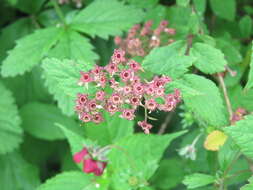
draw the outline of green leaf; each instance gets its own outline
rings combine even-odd
[[[253,159],[253,151],[251,147],[253,146],[253,127],[252,129],[253,123],[253,116],[251,115],[247,115],[249,116],[245,116],[243,120],[238,121],[234,126],[227,127],[224,129],[227,135],[229,135],[235,142],[240,148],[241,152],[250,158]]]
[[[188,67],[190,67],[194,61],[195,59],[190,56],[186,56],[184,55],[185,49],[184,43],[183,41],[179,41],[170,45],[153,49],[148,56],[146,56],[142,64],[143,68],[153,72],[157,74],[163,74],[172,77],[173,79],[177,78],[181,76],[188,71]]]
[[[168,160],[162,160],[160,164],[159,163],[159,167],[154,175],[151,179],[151,183],[154,184],[155,187],[161,189],[171,189],[177,186],[183,179],[184,175],[184,171],[183,166],[180,159],[170,159]]]
[[[80,128],[74,120],[65,116],[62,114],[60,109],[53,105],[40,103],[38,102],[32,102],[27,104],[21,108],[20,113],[22,120],[22,125],[25,130],[26,131],[35,137],[47,140],[52,140],[63,139],[66,137],[65,136],[59,128],[55,126],[55,123],[58,123],[64,125],[71,130],[75,131],[78,133]]]
[[[247,83],[245,87],[247,89],[249,89],[253,87],[253,43],[252,41],[251,54],[250,67],[249,76],[248,74],[248,79]]]
[[[18,0],[18,3],[14,6],[16,7],[23,12],[30,14],[33,14],[38,12],[46,0],[34,0],[36,1],[32,0],[33,1],[29,0]]]
[[[95,188],[95,184],[92,180],[92,176],[86,174],[81,172],[77,172],[71,171],[73,172],[66,172],[59,174],[52,178],[48,180],[43,184],[36,189],[39,190],[71,190],[69,189],[78,190],[83,190],[88,189],[93,190],[97,188]]]
[[[158,167],[158,163],[164,151],[170,143],[174,139],[184,134],[186,131],[160,136],[156,135],[151,135],[139,134],[130,136],[125,138],[121,140],[115,144],[119,148],[112,149],[109,155],[110,164],[108,165],[113,172],[112,179],[112,183],[114,188],[123,190],[132,188],[141,186],[151,177]]]
[[[249,184],[248,184],[242,187],[240,190],[252,190],[253,188],[253,177],[251,177],[248,181],[251,183]]]
[[[193,64],[201,71],[208,74],[213,74],[219,72],[221,72],[225,70],[225,67],[224,67],[227,63],[224,57],[224,54],[219,50],[207,44],[201,43],[195,43],[192,48],[191,47],[190,54],[195,57],[196,57],[197,61]]]
[[[115,0],[96,0],[78,14],[73,20],[71,27],[81,32],[87,33],[92,36],[98,36],[107,39],[109,35],[117,35],[121,34],[121,31],[129,29],[132,25],[141,21],[144,13],[140,10],[131,6],[124,5],[123,3]]]
[[[65,135],[70,145],[72,155],[73,155],[83,149],[84,146],[93,146],[96,144],[90,140],[86,138],[86,139],[82,136],[80,134],[70,130],[66,127],[58,123],[54,124],[61,129]]]
[[[38,30],[32,34],[28,35],[21,39],[17,41],[17,44],[14,49],[8,52],[9,54],[7,58],[3,61],[2,70],[1,74],[5,77],[10,76],[15,76],[19,74],[23,74],[24,72],[29,71],[37,64],[39,64],[42,58],[47,54],[49,50],[56,42],[60,36],[61,34],[62,29],[60,28],[45,28],[47,29],[42,29]]]
[[[50,93],[54,95],[54,97],[57,101],[59,106],[64,114],[70,115],[74,115],[74,111],[75,101],[77,93],[84,93],[90,91],[92,91],[92,85],[91,87],[90,85],[88,90],[83,87],[82,87],[77,84],[80,78],[80,71],[85,71],[90,69],[91,68],[91,64],[76,63],[73,61],[69,60],[65,60],[61,61],[57,59],[53,58],[48,58],[43,61],[42,66],[44,70],[44,75],[46,80],[46,84],[48,87]]]
[[[220,17],[229,21],[233,21],[235,19],[236,9],[236,0],[228,0],[224,1],[218,0],[210,0],[211,8],[215,15],[218,15],[216,16]]]
[[[13,23],[7,26],[1,30],[0,39],[1,44],[0,49],[0,63],[7,55],[7,50],[8,50],[14,47],[15,43],[16,40],[31,32],[34,28],[32,24],[32,23],[31,19],[27,18],[22,18],[20,19],[19,19]],[[17,32],[18,31],[20,32]]]
[[[190,0],[176,0],[177,5],[186,7],[187,6],[189,5]]]
[[[188,74],[184,76],[183,80],[185,85],[201,93],[201,94],[194,96],[188,96],[182,92],[183,98],[184,101],[186,105],[195,115],[197,119],[206,123],[206,124],[218,127],[228,125],[227,112],[223,104],[223,99],[222,101],[221,95],[218,88],[217,87],[213,82],[201,76],[196,75],[192,74]]]
[[[150,0],[146,1],[134,0],[124,0],[127,2],[134,5],[139,8],[145,8],[145,9],[149,8],[150,11],[155,5],[157,5],[159,2],[159,0]]]
[[[216,39],[216,47],[220,49],[224,54],[226,59],[228,62],[229,63],[238,63],[242,61],[242,56],[240,52],[236,47],[235,49],[235,46],[232,42],[231,44],[231,40],[222,39],[222,38],[220,39]]]
[[[19,190],[23,189],[28,190],[33,190],[40,184],[39,173],[37,168],[24,160],[19,153],[15,152],[13,153],[0,156],[0,168],[1,166],[0,174],[0,178],[1,190]]]
[[[119,113],[112,116],[108,113],[105,113],[104,116],[105,121],[100,124],[89,123],[85,124],[84,129],[85,127],[85,134],[88,138],[98,142],[101,145],[106,145],[111,144],[121,139],[122,138],[133,134],[134,130],[133,125],[134,127],[134,122],[119,117]]]
[[[94,48],[90,43],[88,39],[76,32],[72,30],[66,29],[68,30],[65,30],[61,37],[59,41],[49,53],[49,56],[52,57],[60,59],[64,59],[65,58],[77,61],[82,61],[83,63],[88,62],[92,63],[98,58],[97,54],[93,51]]]
[[[199,187],[205,186],[211,184],[215,182],[215,177],[210,175],[198,173],[197,173],[190,175],[186,176],[184,180],[183,179],[183,184],[187,186],[188,189],[193,189]]]
[[[206,9],[207,1],[205,0],[193,0],[194,5],[197,12],[197,13],[201,15],[202,13],[203,15]]]
[[[21,127],[20,126],[21,122],[20,118],[18,114],[18,110],[15,104],[14,105],[14,100],[10,91],[5,88],[1,82],[0,83],[0,93],[1,91],[0,98],[0,154],[4,154],[12,151],[16,148],[18,147],[22,140],[22,134],[23,132]]]
[[[252,32],[252,20],[250,16],[246,15],[247,16],[242,17],[239,22],[239,26],[242,37],[246,38],[250,37],[250,36]]]

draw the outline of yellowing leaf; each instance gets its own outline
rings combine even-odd
[[[215,151],[219,150],[219,149],[226,141],[227,137],[223,132],[216,130],[212,132],[207,136],[207,137],[205,141],[204,146],[207,150]]]

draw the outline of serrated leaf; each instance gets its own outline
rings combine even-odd
[[[186,7],[187,6],[189,5],[190,0],[176,0],[177,5]]]
[[[15,76],[19,74],[23,74],[24,72],[29,71],[36,65],[40,63],[41,59],[47,54],[49,50],[57,41],[61,34],[62,30],[61,28],[56,28],[52,27],[52,28],[41,29],[36,31],[32,34],[28,35],[21,39],[17,41],[17,46],[16,44],[15,48],[8,52],[8,56],[3,62],[1,74],[5,77],[11,76]]]
[[[242,61],[242,56],[239,50],[235,48],[234,44],[232,44],[230,40],[222,39],[223,38],[219,39],[216,39],[216,47],[220,49],[224,54],[226,59],[229,63],[238,63]]]
[[[38,138],[44,139],[47,140],[52,140],[63,139],[66,137],[65,136],[59,128],[55,126],[55,123],[58,123],[64,125],[71,130],[78,132],[76,133],[80,132],[80,128],[74,120],[62,114],[60,109],[53,105],[40,103],[38,102],[32,102],[25,105],[21,108],[20,113],[22,120],[22,125],[26,132]]]
[[[77,30],[88,34],[92,36],[98,36],[107,39],[111,35],[117,35],[121,34],[121,31],[124,30],[129,29],[132,25],[141,21],[144,13],[140,10],[131,6],[122,4],[124,3],[113,0],[96,0],[78,14],[73,20],[71,24],[72,28]]]
[[[21,120],[18,114],[18,110],[17,107],[14,102],[14,99],[10,91],[4,87],[2,83],[0,81],[0,134],[0,154],[4,154],[12,151],[16,148],[18,147],[22,140],[22,134],[23,132],[21,126],[20,128]]]
[[[253,148],[252,150],[253,144],[253,116],[251,115],[247,115],[249,116],[245,116],[243,120],[237,121],[235,125],[227,127],[223,130],[227,133],[226,134],[230,136],[240,148],[241,152],[250,158],[253,159]]]
[[[218,0],[210,0],[210,2],[211,8],[215,15],[217,15],[217,16],[227,20],[229,21],[233,21],[235,19],[236,9],[236,0],[228,0],[224,1]]]
[[[239,26],[242,37],[246,38],[250,37],[250,36],[252,32],[252,20],[250,16],[246,15],[247,16],[242,17],[239,22]]]
[[[252,41],[251,54],[250,67],[249,76],[248,74],[248,79],[247,83],[245,87],[247,89],[249,89],[253,87],[253,43]]]
[[[112,116],[110,114],[106,113],[104,115],[104,119],[105,121],[100,124],[88,123],[84,125],[86,137],[93,140],[98,142],[101,145],[106,145],[111,144],[116,142],[122,138],[133,134],[134,130],[133,125],[134,127],[134,122],[119,117],[119,113]]]
[[[225,67],[223,66],[227,65],[227,63],[224,57],[224,55],[220,50],[213,47],[207,44],[201,43],[195,43],[191,49],[190,52],[190,54],[196,58],[196,61],[194,63],[195,66],[201,71],[207,74],[213,74],[219,72],[221,72],[225,70]]]
[[[188,189],[193,189],[199,187],[205,186],[211,184],[215,182],[215,177],[210,175],[200,173],[196,173],[191,175],[186,176],[184,180],[183,179],[183,184],[187,186]]]
[[[16,21],[2,29],[0,35],[0,40],[1,44],[0,49],[0,63],[7,55],[7,50],[8,50],[14,47],[15,43],[16,40],[31,32],[34,28],[34,25],[33,27],[32,23],[31,19],[27,18],[23,18],[16,20]],[[17,32],[18,31],[20,32]]]
[[[223,146],[227,139],[227,134],[226,136],[223,132],[216,130],[212,132],[207,136],[207,137],[204,143],[204,147],[208,150],[215,151],[219,150],[220,147]]]
[[[253,188],[253,177],[252,177],[248,180],[249,182],[249,184],[245,185],[241,188],[239,189],[242,190],[252,190]]]
[[[92,91],[92,86],[89,86],[89,89],[85,89],[85,88],[80,86],[77,84],[80,78],[80,71],[85,71],[90,69],[92,64],[86,63],[85,64],[81,63],[77,63],[73,61],[69,60],[65,60],[61,61],[57,59],[53,58],[50,59],[48,58],[43,61],[42,66],[44,70],[44,75],[46,80],[46,84],[48,87],[50,93],[53,94],[58,103],[58,106],[62,109],[63,113],[69,115],[73,115],[74,111],[75,100],[77,93],[81,92],[82,93],[89,92],[87,91]]]
[[[177,78],[181,76],[188,71],[188,67],[190,67],[194,61],[195,60],[193,57],[184,55],[185,49],[185,45],[183,41],[179,41],[170,45],[163,47],[153,49],[148,56],[146,56],[144,60],[142,65],[144,69],[151,71],[157,74],[163,74],[172,77],[173,79]]]
[[[96,189],[95,187],[95,183],[92,181],[92,177],[91,176],[81,172],[77,172],[71,171],[73,172],[66,172],[59,174],[52,178],[48,180],[43,184],[36,189],[39,190],[71,190],[69,189],[78,190],[92,190]]]
[[[196,118],[203,122],[204,122],[209,125],[220,127],[220,126],[224,126],[228,124],[227,113],[226,109],[225,109],[221,95],[218,88],[217,87],[213,82],[208,79],[204,78],[204,77],[192,74],[188,74],[184,76],[183,80],[185,85],[201,93],[200,95],[192,96],[186,96],[183,92],[183,99],[187,107],[195,114]]]
[[[185,133],[186,131],[160,136],[154,135],[149,135],[139,134],[130,136],[125,138],[121,140],[114,145],[120,148],[115,148],[110,152],[109,157],[110,163],[108,167],[113,170],[112,183],[114,188],[124,190],[130,189],[131,185],[139,186],[151,177],[158,167],[158,163],[164,151],[171,141]]]
[[[51,57],[61,59],[65,59],[65,58],[77,61],[81,61],[84,63],[88,62],[92,63],[98,58],[97,54],[93,51],[94,47],[91,45],[89,40],[83,36],[72,30],[68,29],[66,30],[65,30],[61,37],[59,41],[49,53],[49,57]]]
[[[40,184],[39,173],[37,168],[24,160],[19,153],[15,152],[14,153],[3,155],[0,156],[0,168],[1,166],[0,174],[0,178],[1,190],[17,190],[22,189],[29,190],[33,190]]]
[[[54,124],[61,129],[65,135],[70,145],[72,155],[73,155],[78,152],[82,150],[83,148],[84,147],[91,146],[95,145],[95,143],[88,139],[86,139],[78,133],[75,132],[70,130],[65,126],[58,123]]]

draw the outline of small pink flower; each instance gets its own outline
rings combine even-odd
[[[102,117],[101,113],[97,113],[93,115],[93,117],[92,121],[97,124],[101,123],[103,121],[103,117]]]
[[[118,107],[115,105],[111,103],[108,103],[106,106],[106,110],[112,115],[118,111]]]
[[[93,111],[97,109],[97,104],[95,100],[93,99],[92,101],[91,99],[88,103],[88,109],[91,111]]]
[[[81,105],[85,105],[88,101],[88,96],[89,95],[85,94],[78,93],[77,96],[77,103]]]
[[[124,109],[122,112],[121,117],[126,119],[129,120],[133,120],[135,116],[134,114],[135,110],[133,109]]]
[[[107,165],[107,162],[97,161],[96,161],[95,165],[96,163],[96,169],[95,167],[94,173],[96,176],[100,176],[104,173],[103,172]]]
[[[141,79],[137,76],[135,75],[132,80],[132,83],[136,84],[134,83],[140,83],[141,81]]]
[[[145,103],[146,108],[152,111],[154,111],[157,107],[158,106],[157,102],[153,99],[148,99],[150,100],[146,100]]]
[[[168,23],[168,21],[164,20],[163,19],[160,23],[160,26],[164,28],[165,27],[167,27]]]
[[[83,148],[81,151],[74,154],[73,159],[75,163],[79,163],[83,160],[86,155],[89,155],[88,150],[87,148]]]
[[[131,70],[127,69],[123,70],[122,70],[120,74],[120,79],[121,77],[122,81],[126,82],[132,78],[133,77],[132,72]]]
[[[92,70],[90,71],[95,75],[100,75],[103,70],[103,67],[96,65],[94,66],[96,67]]]
[[[145,134],[149,134],[150,132],[150,130],[153,126],[145,121],[139,121],[138,124],[144,131]]]
[[[91,77],[89,72],[81,72],[83,71],[80,72],[81,74],[80,82],[82,83],[86,83],[91,82],[93,81],[92,77]]]
[[[134,106],[139,106],[140,104],[140,98],[136,96],[134,96],[130,98],[130,103]]]
[[[83,112],[82,114],[81,112],[80,119],[84,122],[90,122],[92,118],[92,117],[89,113]]]
[[[126,61],[125,56],[125,51],[124,51],[120,49],[115,49],[113,54],[112,59],[113,62],[118,64]]]
[[[105,92],[101,90],[99,91],[97,91],[95,96],[97,100],[102,101],[105,99]]]
[[[149,95],[154,95],[155,93],[155,89],[156,89],[154,85],[152,84],[150,84],[145,87],[145,92]]]
[[[128,64],[132,70],[137,71],[141,69],[141,67],[139,63],[133,60],[132,60],[128,62]]]
[[[118,73],[118,68],[117,64],[113,63],[109,63],[111,64],[108,64],[105,68],[107,72],[111,75],[114,75],[117,71]]]
[[[133,90],[136,95],[142,95],[144,92],[144,88],[143,84],[139,83],[137,83],[133,85]]]
[[[87,159],[83,161],[83,172],[88,173],[92,173],[96,170],[97,166],[96,161],[92,159]]]
[[[132,90],[131,86],[124,86],[123,89],[123,93],[126,94],[126,95],[131,93],[132,91]]]
[[[121,97],[118,93],[114,93],[114,95],[113,93],[109,100],[111,102],[114,104],[120,104],[122,101]]]
[[[120,44],[122,40],[120,36],[115,36],[114,41],[114,42],[116,45],[120,45]]]
[[[165,32],[171,35],[175,35],[176,34],[176,30],[173,28],[165,28],[164,31]]]
[[[99,82],[98,80],[100,86],[103,88],[106,86],[107,79],[105,75],[101,75],[99,78]]]
[[[157,88],[155,91],[155,95],[159,97],[160,97],[164,96],[165,92],[164,93],[164,88]]]

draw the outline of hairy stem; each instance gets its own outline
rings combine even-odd
[[[52,0],[53,5],[56,12],[56,13],[64,25],[65,27],[66,25],[66,23],[64,15],[61,10],[57,2],[55,1],[57,0]]]
[[[223,77],[221,73],[216,74],[218,75],[218,77],[219,83],[223,91],[224,96],[226,104],[227,110],[229,114],[229,118],[231,121],[233,114],[232,107],[229,99],[226,87],[224,81]]]
[[[164,122],[162,124],[158,132],[159,135],[163,134],[165,132],[168,125],[171,120],[173,115],[174,115],[174,112],[169,112],[171,113],[168,113],[166,117]]]

